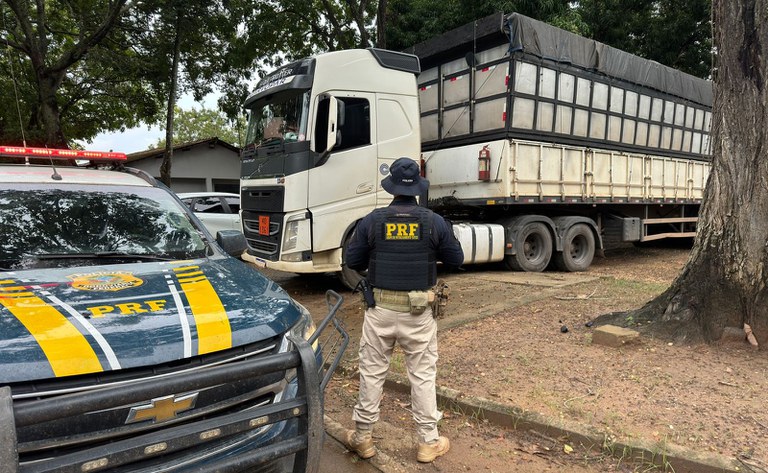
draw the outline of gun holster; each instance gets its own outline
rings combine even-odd
[[[434,318],[441,318],[446,315],[447,303],[450,293],[450,289],[447,283],[442,279],[437,281],[436,286],[431,290],[434,294],[434,298],[430,300]]]
[[[373,291],[373,287],[368,283],[367,279],[363,278],[358,283],[355,289],[355,292],[360,291],[362,296],[363,301],[366,305],[367,308],[372,308],[376,306]]]

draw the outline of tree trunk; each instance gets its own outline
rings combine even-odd
[[[713,167],[706,188],[698,226],[697,239],[686,267],[668,290],[636,313],[636,318],[663,322],[662,328],[679,340],[703,340],[709,342],[719,340],[725,327],[742,328],[749,323],[759,344],[768,343],[768,179],[768,107],[768,97],[766,93],[768,37],[768,0],[713,0],[714,43],[717,50],[712,130],[713,150]]]
[[[57,92],[61,82],[60,78],[47,74],[41,74],[38,78],[38,115],[37,122],[42,125],[43,135],[38,138],[42,138],[43,142],[37,142],[36,138],[32,144],[38,146],[45,146],[53,148],[69,148],[61,126],[60,115],[57,99]]]
[[[178,80],[178,73],[180,57],[180,16],[177,16],[177,23],[176,21],[171,80],[169,94],[167,114],[166,131],[165,150],[160,168],[160,176],[161,180],[166,186],[171,187],[171,172],[174,142],[173,141],[173,134],[174,114],[176,102],[176,95]]]
[[[376,47],[379,48],[386,49],[386,26],[387,20],[386,16],[387,6],[387,0],[379,0],[377,9],[376,40]]]

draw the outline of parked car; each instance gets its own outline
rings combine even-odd
[[[124,167],[125,154],[0,146],[0,307],[0,471],[52,473],[79,471],[155,473],[234,471],[314,471],[323,444],[323,391],[349,339],[335,317],[342,298],[329,290],[327,315],[316,327],[307,310],[256,269],[231,256],[241,254],[246,244],[242,232],[220,231],[212,239],[189,210],[168,188],[145,172]],[[69,159],[119,159],[115,164],[100,162],[98,168],[52,162],[57,157]],[[336,357],[329,361],[328,338],[328,331],[342,337]],[[27,156],[45,165],[24,165]],[[10,158],[23,164],[4,164]]]
[[[214,192],[200,192],[196,193],[177,193],[178,197],[186,204],[203,223],[214,237],[218,231],[225,230],[235,230],[242,231],[239,211],[240,209],[240,196],[232,193]]]

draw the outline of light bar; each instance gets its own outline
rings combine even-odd
[[[28,147],[0,146],[0,156],[28,157],[33,158],[79,159],[86,160],[121,161],[127,161],[126,153],[92,151],[63,149],[39,148]]]

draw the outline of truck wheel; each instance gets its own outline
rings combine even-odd
[[[563,249],[561,253],[557,253],[554,258],[555,263],[558,269],[562,271],[573,272],[584,271],[590,266],[594,256],[595,250],[595,238],[590,228],[584,224],[577,224],[570,227],[565,233],[563,240]]]
[[[351,239],[351,233],[345,239],[342,249],[342,269],[337,274],[338,277],[342,284],[351,290],[354,290],[361,279],[365,277],[367,272],[361,273],[346,266],[346,258],[347,248]]]
[[[519,232],[515,241],[516,249],[516,255],[506,255],[504,261],[507,268],[515,271],[540,272],[544,270],[550,261],[552,254],[552,237],[546,225],[539,222],[532,222],[523,226]]]

